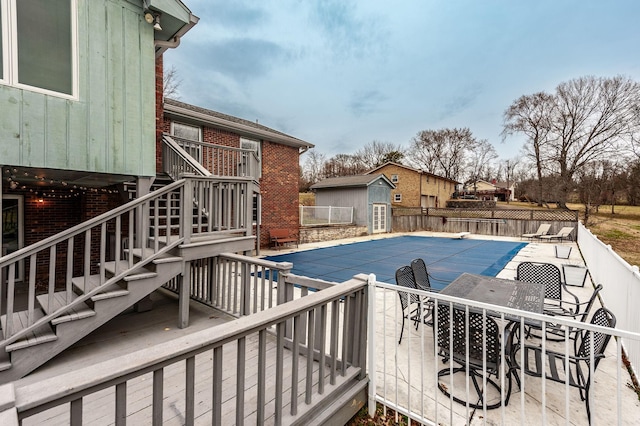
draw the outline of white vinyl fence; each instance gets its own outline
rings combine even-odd
[[[354,207],[318,206],[300,206],[300,224],[303,226],[307,226],[335,224],[352,224],[354,221]]]
[[[640,271],[638,266],[631,266],[614,251],[610,246],[603,243],[580,222],[578,228],[578,245],[594,283],[603,285],[602,296],[604,305],[616,314],[618,328],[633,332],[640,332],[640,310],[637,305],[640,300]],[[623,340],[623,346],[635,375],[638,376],[640,363],[640,342]]]

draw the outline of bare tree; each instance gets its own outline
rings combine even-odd
[[[364,173],[368,170],[355,155],[343,154],[337,154],[324,163],[322,172],[323,178],[339,177],[344,176],[356,175]]]
[[[473,136],[469,128],[453,129],[427,130],[419,132],[411,141],[411,158],[412,162],[415,166],[433,174],[439,175],[454,180],[459,180],[463,170],[464,170],[470,154],[477,144],[477,140]]]
[[[584,77],[558,85],[555,97],[556,105],[552,120],[552,130],[555,135],[551,148],[551,158],[556,164],[559,172],[561,187],[560,207],[566,207],[566,201],[575,173],[587,164],[627,150],[630,145],[633,129],[629,126],[633,121],[634,108],[638,102],[640,94],[640,84],[623,77],[606,78]]]
[[[492,144],[483,139],[475,142],[469,153],[469,159],[467,163],[467,176],[468,180],[481,178],[488,180],[492,174],[492,163],[498,156],[496,151]]]
[[[507,189],[510,191],[511,185],[515,182],[516,170],[522,160],[518,157],[513,158],[504,160],[499,165],[501,172],[500,178],[506,183]],[[510,200],[511,193],[509,193],[507,197],[507,204]]]
[[[400,162],[404,157],[403,148],[399,145],[388,142],[382,142],[374,140],[357,151],[354,155],[362,164],[365,169],[372,169],[378,167],[390,161],[395,162]]]
[[[542,92],[531,95],[522,96],[512,103],[504,114],[503,135],[503,143],[507,136],[519,133],[524,134],[528,139],[524,147],[528,157],[534,162],[537,173],[538,183],[538,205],[542,205],[543,195],[542,180],[546,160],[543,155],[551,137],[551,120],[555,104],[552,95]]]
[[[179,99],[179,87],[182,82],[178,75],[176,67],[173,65],[169,68],[164,70],[163,75],[163,98]]]
[[[326,161],[326,155],[313,148],[307,151],[305,160],[301,170],[302,174],[302,180],[307,187],[317,182],[322,179],[322,175],[324,164]]]

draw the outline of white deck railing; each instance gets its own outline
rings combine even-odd
[[[372,281],[375,294],[370,296],[376,301],[370,304],[369,323],[368,361],[370,382],[370,410],[378,403],[395,411],[399,417],[408,417],[422,424],[462,424],[476,422],[494,424],[587,424],[586,404],[580,398],[578,389],[540,377],[528,376],[517,370],[521,383],[520,389],[514,379],[509,405],[504,404],[508,381],[508,363],[501,362],[497,379],[502,391],[502,400],[497,392],[492,401],[501,403],[497,409],[473,409],[449,399],[438,387],[438,371],[457,363],[443,363],[435,343],[433,326],[420,323],[416,329],[413,322],[405,320],[405,329],[401,344],[398,344],[402,323],[401,307],[397,286]],[[636,422],[640,413],[637,393],[627,385],[631,379],[623,361],[621,340],[637,344],[640,340],[640,334],[617,328],[604,328],[571,320],[537,314],[415,290],[409,292],[423,297],[429,296],[434,303],[455,303],[465,309],[472,309],[497,318],[499,324],[506,324],[505,315],[518,315],[523,319],[516,325],[524,331],[524,320],[540,320],[546,328],[549,320],[557,324],[606,333],[613,336],[608,345],[606,355],[592,376],[590,401],[592,424],[628,424]],[[449,391],[471,403],[478,402],[471,380],[465,380],[466,373],[462,371],[454,381],[447,378],[440,379]],[[526,345],[541,345],[542,351],[555,350],[568,356],[573,353],[573,345],[530,337],[526,341]],[[501,360],[505,360],[509,350],[502,335],[500,345]],[[487,377],[486,367],[481,375]],[[524,360],[516,357],[522,366]]]
[[[614,251],[610,246],[603,243],[579,222],[578,231],[578,245],[594,283],[603,284],[602,296],[607,307],[616,313],[619,328],[640,333],[640,310],[637,305],[640,300],[640,271],[638,266],[631,266]],[[640,374],[640,341],[628,341],[623,338],[623,346],[632,368],[636,375]]]

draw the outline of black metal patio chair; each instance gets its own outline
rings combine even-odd
[[[420,258],[417,258],[411,261],[411,266],[416,284],[418,289],[426,291],[439,292],[439,290],[432,288],[431,284],[431,280],[440,282],[445,283],[445,281],[435,278],[428,273],[424,260]]]
[[[570,291],[565,287],[560,270],[557,266],[549,263],[529,262],[521,262],[517,267],[517,271],[516,280],[544,285],[545,293],[544,313],[550,315],[564,315],[573,316],[577,313],[573,310],[580,303],[578,298]],[[567,301],[564,300],[564,294],[570,295],[571,300]]]
[[[405,319],[413,320],[417,330],[419,321],[421,317],[421,307],[420,298],[417,294],[408,292],[399,288],[398,293],[400,300],[402,312],[402,325],[400,337],[398,343],[400,344],[403,336]],[[396,270],[395,276],[396,284],[400,287],[411,290],[416,290],[417,288],[411,267],[409,266],[402,266]]]
[[[604,352],[611,337],[609,334],[581,329],[575,334],[573,354],[568,355],[550,350],[543,352],[541,346],[523,345],[518,342],[513,342],[513,333],[509,335],[507,346],[510,350],[507,360],[510,366],[510,373],[514,375],[517,383],[520,388],[520,379],[517,373],[517,369],[522,369],[520,364],[521,358],[520,351],[524,350],[524,373],[531,376],[540,377],[544,376],[549,380],[571,386],[579,389],[581,400],[585,401],[588,420],[590,424],[589,393],[592,379],[591,372],[592,366],[594,374],[600,361],[604,356]],[[616,319],[612,312],[605,308],[600,308],[594,312],[589,324],[615,328]],[[566,371],[567,356],[570,370]]]
[[[579,303],[572,307],[573,315],[564,315],[564,317],[571,317],[581,322],[586,323],[590,312],[598,297],[599,292],[602,290],[603,286],[599,283],[595,288],[588,301]],[[565,325],[553,323],[546,323],[546,335],[548,340],[555,341],[564,341],[567,334]],[[528,328],[527,337],[531,336],[541,338],[541,327],[530,325]],[[573,340],[578,330],[574,327],[569,327],[568,332],[569,338]],[[540,330],[540,333],[535,332]]]
[[[447,397],[451,397],[457,402],[475,409],[482,409],[485,404],[486,393],[482,386],[486,371],[486,383],[497,391],[500,396],[498,403],[487,404],[486,409],[494,409],[502,406],[502,391],[498,383],[488,376],[499,377],[499,367],[501,359],[500,344],[500,328],[494,319],[478,312],[469,311],[468,316],[463,308],[452,308],[446,303],[438,303],[434,323],[434,338],[439,349],[439,354],[445,362],[452,360],[460,366],[453,368],[449,367],[442,369],[438,372],[438,387]],[[478,396],[477,402],[471,402],[454,395],[445,382],[441,382],[440,378],[460,372],[468,374],[473,384],[473,388]],[[504,406],[508,405],[511,391],[511,380],[510,369],[506,369],[506,376],[508,387],[505,395]]]

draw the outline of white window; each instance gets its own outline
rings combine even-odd
[[[200,126],[196,126],[178,122],[171,122],[171,134],[179,138],[191,140],[196,141],[202,141],[202,129]]]
[[[76,18],[77,0],[0,0],[0,81],[5,84],[42,93],[55,95],[71,99],[77,98],[77,27]]]
[[[179,139],[175,141],[190,155],[199,162],[202,163],[203,159],[201,157],[202,152],[201,145],[202,144],[189,142],[187,141],[202,142],[202,129],[201,127],[178,122],[171,122],[171,134]]]
[[[396,183],[400,180],[399,179],[397,174],[392,174],[391,177],[391,181],[392,183]]]
[[[394,195],[394,202],[398,203],[402,202],[402,195],[399,193],[395,194]]]

